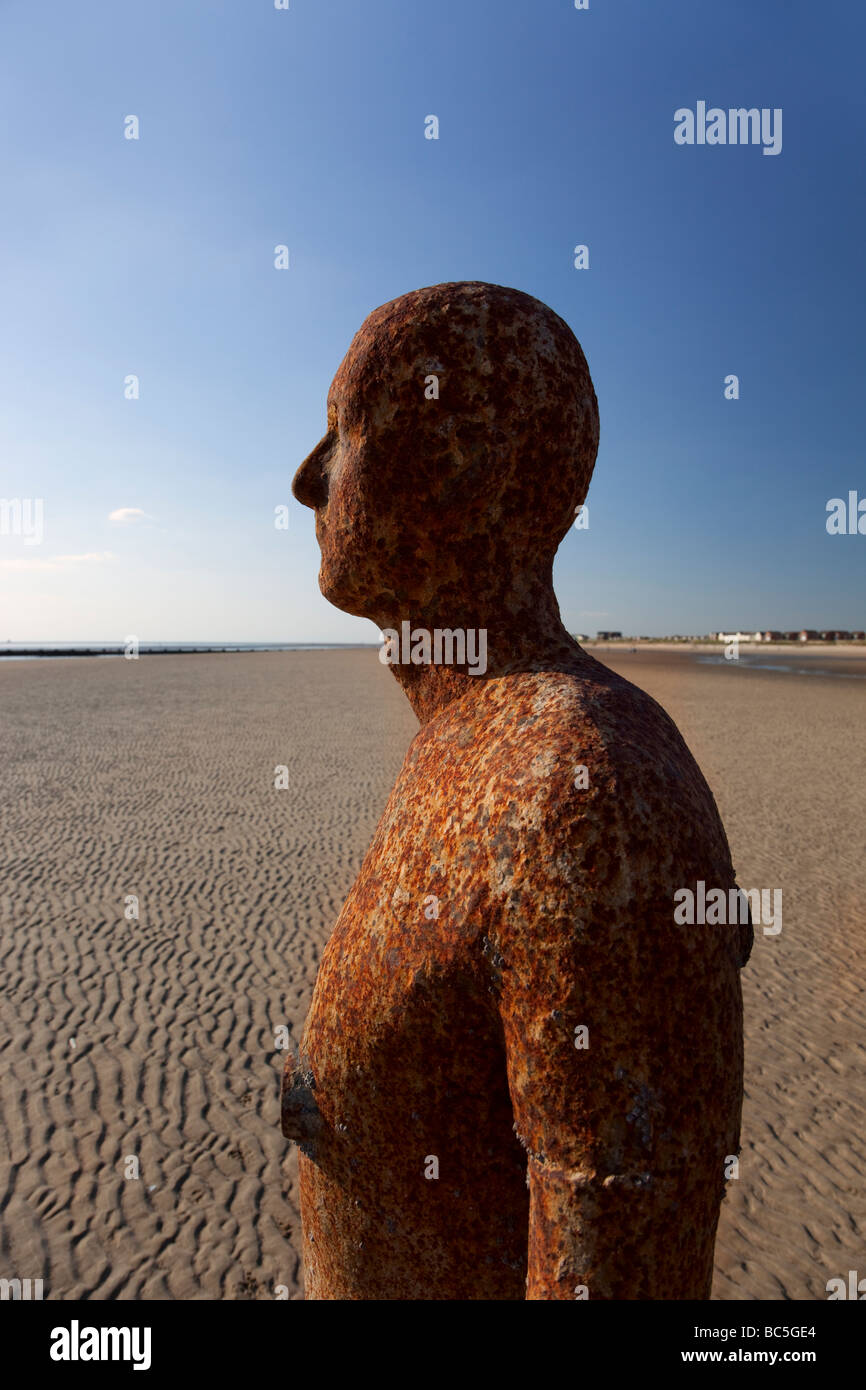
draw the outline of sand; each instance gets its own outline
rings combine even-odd
[[[43,1278],[48,1298],[301,1298],[295,1158],[278,1130],[279,1027],[301,1030],[323,945],[363,856],[416,721],[390,674],[369,650],[0,662],[2,762],[0,918],[0,1277]],[[713,788],[726,825],[741,886],[782,887],[785,912],[780,936],[760,936],[745,975],[747,1081],[740,1177],[729,1184],[720,1224],[714,1297],[824,1299],[826,1281],[864,1265],[866,1133],[863,723],[864,681],[701,665],[684,652],[599,653],[653,695],[675,717]],[[289,789],[274,789],[276,766],[287,766]],[[124,915],[136,895],[139,920]]]

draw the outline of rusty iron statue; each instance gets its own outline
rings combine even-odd
[[[317,1299],[705,1299],[710,1293],[716,1228],[728,1164],[738,1151],[743,1078],[740,970],[751,948],[752,926],[678,925],[673,894],[701,883],[736,888],[727,841],[712,795],[673,722],[651,698],[584,652],[563,627],[552,583],[553,558],[586,496],[598,445],[598,406],[584,354],[569,327],[544,304],[516,290],[470,282],[438,285],[405,295],[371,313],[355,337],[329,391],[326,435],[297,471],[294,495],[315,511],[322,593],[336,606],[410,640],[393,643],[388,661],[421,722],[362,867],[325,949],[300,1049],[288,1059],[282,1093],[282,1132],[299,1144],[306,1297]],[[464,644],[484,632],[485,660],[468,663]]]

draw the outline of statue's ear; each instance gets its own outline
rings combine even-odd
[[[443,422],[443,434],[449,441],[448,459],[438,465],[435,475],[437,497],[442,507],[462,508],[490,493],[494,463],[488,431],[482,424],[452,418]]]

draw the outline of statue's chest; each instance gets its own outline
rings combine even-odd
[[[320,1070],[364,1069],[387,1053],[392,1066],[423,1065],[423,1057],[450,1045],[447,1039],[489,1028],[489,950],[486,937],[487,911],[483,847],[452,812],[432,816],[404,802],[399,824],[387,811],[323,954],[305,1034],[305,1049]]]

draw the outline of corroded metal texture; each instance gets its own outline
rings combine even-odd
[[[328,433],[297,472],[295,495],[316,510],[323,593],[340,607],[398,631],[487,630],[486,665],[393,664],[421,724],[323,958],[299,1054],[288,1060],[283,1085],[282,1132],[299,1143],[306,1294],[319,1299],[707,1298],[726,1161],[738,1153],[742,1082],[741,968],[751,947],[752,926],[686,926],[674,921],[674,894],[699,882],[728,891],[735,882],[725,835],[711,793],[674,725],[655,701],[584,653],[562,627],[551,581],[553,555],[586,494],[598,444],[598,412],[586,361],[570,329],[547,307],[515,290],[472,283],[434,286],[375,310],[355,338],[328,395]]]

